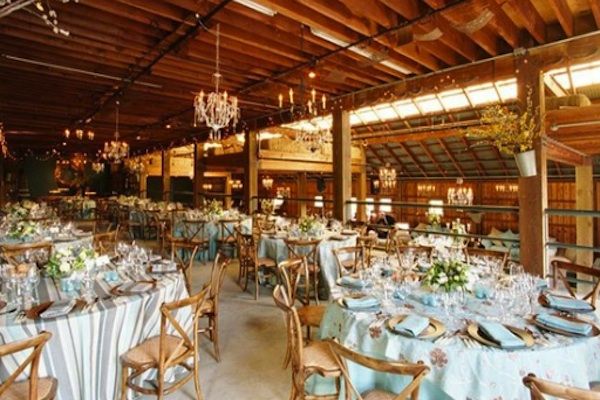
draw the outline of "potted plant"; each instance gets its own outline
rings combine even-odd
[[[539,109],[534,109],[531,98],[531,88],[528,92],[526,109],[520,113],[513,111],[504,105],[494,105],[482,110],[481,125],[467,129],[467,136],[476,137],[480,142],[491,144],[497,147],[500,152],[514,156],[521,176],[526,177],[536,176],[537,172],[535,152],[533,148],[535,138],[539,136],[540,124]]]

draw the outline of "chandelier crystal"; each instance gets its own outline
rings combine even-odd
[[[46,25],[52,29],[53,33],[69,37],[70,32],[60,26],[57,13],[50,4],[50,1],[34,0],[0,0],[0,18],[7,16],[16,11],[23,9],[33,15],[43,20]],[[76,3],[80,0],[58,0],[56,1],[64,4],[72,2]],[[29,7],[32,3],[35,7]]]
[[[463,186],[463,179],[459,177],[456,181],[458,186],[454,187],[449,187],[447,193],[447,200],[448,204],[453,205],[460,205],[469,206],[473,204],[474,194],[473,189],[469,187]]]
[[[385,190],[392,190],[396,188],[397,182],[397,174],[395,169],[391,167],[389,163],[386,163],[385,166],[379,169],[379,179],[381,187]]]
[[[129,145],[124,141],[119,140],[119,103],[117,100],[116,105],[116,120],[115,139],[109,142],[105,142],[102,157],[106,160],[110,162],[116,163],[120,163],[129,156]]]
[[[324,145],[331,144],[333,140],[329,127],[324,127],[315,120],[311,120],[307,126],[302,128],[296,135],[295,141],[304,144],[310,151],[314,152],[322,148]]]
[[[270,176],[266,176],[262,178],[262,183],[263,187],[267,190],[270,190],[273,186],[274,180]]]
[[[228,95],[227,91],[219,92],[220,79],[223,77],[220,73],[220,55],[219,51],[220,43],[220,25],[217,25],[216,44],[216,70],[213,75],[215,82],[215,91],[206,96],[203,90],[194,98],[194,126],[203,123],[212,130],[209,135],[209,140],[221,140],[221,135],[220,130],[231,123],[235,126],[240,115],[240,111],[237,97]]]

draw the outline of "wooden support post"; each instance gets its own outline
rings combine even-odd
[[[193,183],[194,201],[194,207],[199,208],[202,206],[204,198],[204,189],[203,191],[204,178],[205,166],[203,154],[203,145],[196,143],[194,146],[194,179]]]
[[[258,194],[258,157],[257,134],[256,132],[247,132],[244,147],[244,163],[245,161],[244,170],[245,173],[244,178],[244,204],[247,210],[248,214],[252,214],[255,209],[256,211],[258,204],[256,197]]]
[[[231,178],[231,173],[227,173],[224,179],[225,179],[225,188],[224,192],[225,196],[223,201],[224,209],[227,210],[231,209],[232,204],[232,200],[231,193],[232,195]]]
[[[142,198],[147,198],[147,180],[148,174],[145,170],[145,172],[142,172],[139,176],[140,181],[139,182],[139,197]]]
[[[594,194],[593,167],[591,163],[575,167],[576,179],[576,209],[581,210],[594,210]],[[575,217],[576,223],[576,245],[593,246],[594,242],[593,218],[586,216]],[[576,263],[580,265],[589,266],[593,265],[593,252],[588,250],[578,250],[576,254]]]
[[[333,154],[334,200],[334,217],[343,222],[347,221],[350,215],[348,205],[345,203],[350,199],[351,195],[352,178],[351,173],[352,169],[351,160],[351,137],[349,112],[338,107],[335,107],[332,114],[333,118],[332,130],[333,142]]]
[[[368,189],[368,179],[366,165],[361,165],[361,171],[359,174],[359,180],[357,198],[360,201],[365,201],[367,197]],[[357,208],[357,220],[362,221],[366,221],[367,219],[366,212],[366,208],[365,204],[359,204]]]
[[[305,200],[308,196],[307,180],[307,176],[306,172],[300,172],[298,175],[298,193],[297,197]],[[299,201],[299,216],[304,218],[307,214],[307,201]]]
[[[170,201],[172,197],[171,194],[171,150],[163,150],[161,160],[162,158],[162,181],[163,201]]]
[[[5,158],[1,153],[0,156],[0,207],[4,206],[6,202],[6,190],[5,171],[6,165],[5,167],[6,162]]]
[[[548,220],[545,213],[548,204],[547,197],[547,159],[546,146],[543,139],[545,135],[543,120],[540,124],[540,137],[535,140],[534,147],[536,154],[537,175],[532,177],[519,178],[519,222],[520,244],[520,260],[527,272],[540,276],[545,276],[547,269],[546,245],[548,228],[547,226]],[[539,108],[539,115],[544,116],[544,87],[540,69],[527,60],[527,55],[516,61],[517,73],[518,96],[521,110],[525,111],[527,104],[527,98],[530,94],[534,109]]]

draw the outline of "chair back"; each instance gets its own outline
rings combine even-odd
[[[183,229],[182,233],[185,240],[194,243],[204,243],[208,241],[206,227],[207,222],[202,220],[193,220],[183,219],[181,222]]]
[[[12,264],[17,265],[25,261],[22,259],[30,256],[34,256],[36,264],[40,266],[46,265],[48,260],[51,259],[53,247],[52,242],[42,241],[41,242],[14,244],[4,244],[0,245],[0,256],[8,262]]]
[[[291,356],[291,363],[293,372],[293,376],[302,375],[303,363],[303,350],[304,348],[301,324],[296,310],[287,294],[286,290],[282,285],[277,285],[273,292],[273,296],[275,303],[284,313],[288,338],[288,343],[290,344]]]
[[[262,219],[256,219],[256,221],[257,227],[260,233],[272,232],[274,231],[276,227],[275,220],[270,220],[266,218]]]
[[[240,223],[240,219],[229,219],[225,220],[219,220],[219,237],[221,241],[226,242],[234,243],[236,239],[236,228]]]
[[[207,298],[208,288],[205,288],[197,294],[186,298],[169,303],[163,303],[160,308],[161,314],[160,336],[159,343],[159,358],[158,366],[159,376],[164,376],[165,371],[171,367],[179,364],[184,360],[191,357],[197,357],[196,351],[198,338],[196,334],[191,335],[182,327],[176,317],[179,311],[184,308],[190,307],[192,312],[192,321],[193,329],[190,331],[194,333],[198,331],[199,318],[202,314],[202,307]],[[170,349],[167,353],[167,335],[179,337],[177,343],[174,349]]]
[[[220,292],[224,279],[226,269],[229,264],[231,260],[225,255],[221,252],[218,252],[214,260],[211,271],[211,276],[209,284],[209,292],[208,296],[212,299],[218,299]],[[216,301],[215,304],[216,307]]]
[[[186,285],[188,292],[191,293],[191,272],[194,261],[198,250],[198,246],[191,247],[182,242],[173,241],[171,244],[171,260],[177,264],[177,268],[184,274]]]
[[[105,232],[99,233],[94,234],[93,239],[93,244],[94,248],[97,252],[101,254],[114,253],[118,239],[119,226],[117,225],[116,230],[109,230]]]
[[[303,276],[308,283],[308,269],[304,258],[294,258],[282,261],[278,265],[279,274],[282,285],[286,292],[287,298],[292,306],[295,302],[301,276]]]
[[[493,259],[500,263],[501,268],[505,267],[508,259],[509,251],[501,251],[493,250],[478,248],[469,248],[468,246],[465,250],[466,257],[468,263],[471,263],[478,259]]]
[[[571,284],[572,283],[577,281],[577,276],[571,278],[568,274],[569,272],[577,275],[579,274],[591,276],[595,282],[591,290],[583,296],[583,300],[588,300],[595,308],[600,290],[600,270],[594,269],[593,268],[566,262],[555,260],[551,262],[553,269],[552,274],[553,286],[555,289],[560,281],[573,298],[577,298],[576,293]]]
[[[285,238],[284,241],[288,250],[288,258],[305,258],[308,264],[317,264],[317,253],[318,247],[321,242],[321,239],[289,239]]]
[[[377,237],[372,235],[358,235],[356,245],[364,248],[365,262],[370,265],[373,249],[377,242]]]
[[[530,374],[523,379],[524,385],[530,390],[531,400],[545,400],[550,398],[543,395],[553,396],[551,398],[567,400],[600,400],[600,392],[570,387],[545,380],[539,379],[534,374]]]
[[[383,360],[374,358],[355,352],[333,340],[327,340],[339,365],[346,382],[346,398],[349,399],[353,398],[352,391],[358,400],[363,400],[363,398],[354,385],[348,371],[347,360],[376,371],[381,372],[412,377],[412,381],[399,393],[391,397],[385,397],[386,399],[403,400],[410,398],[417,399],[421,383],[430,370],[428,366],[424,365],[422,360],[415,364],[411,363],[398,362],[391,360]]]
[[[332,250],[338,269],[338,276],[341,277],[345,275],[355,273],[360,269],[365,268],[365,248],[361,246],[349,246],[335,249]]]
[[[0,398],[26,369],[29,365],[31,367],[28,374],[29,378],[29,394],[28,399],[38,399],[38,373],[39,363],[43,347],[53,335],[48,332],[43,331],[39,334],[31,338],[17,342],[0,345],[0,358],[31,349],[31,352],[8,377],[5,381],[0,384]]]

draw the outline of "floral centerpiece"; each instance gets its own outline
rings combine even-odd
[[[441,224],[441,220],[442,216],[440,214],[436,213],[427,213],[427,220],[429,224],[434,226],[438,226]]]
[[[20,202],[12,203],[8,202],[3,209],[3,210],[7,215],[9,218],[16,219],[21,219],[26,218],[29,214],[29,209],[26,208],[22,206]]]
[[[466,134],[477,139],[481,142],[491,144],[503,153],[514,156],[522,176],[536,176],[535,152],[533,151],[534,141],[539,135],[540,127],[540,120],[539,109],[533,107],[532,96],[532,90],[529,88],[525,109],[521,113],[513,111],[504,105],[496,105],[490,106],[483,110],[480,119],[482,125],[467,129]]]
[[[68,276],[77,271],[82,271],[85,269],[86,263],[95,259],[97,255],[93,249],[87,248],[74,249],[70,248],[63,248],[54,252],[50,258],[46,267],[46,272],[48,276],[56,279]]]
[[[301,234],[308,235],[320,236],[324,229],[324,225],[316,216],[312,216],[301,217],[298,223],[298,229]]]
[[[220,218],[223,214],[223,206],[221,202],[215,199],[204,202],[203,213],[206,219],[211,220],[216,220]]]
[[[41,235],[41,227],[39,223],[34,221],[22,220],[11,222],[8,228],[7,235],[9,238],[21,241],[28,241],[32,240]]]
[[[469,269],[468,265],[458,260],[452,259],[444,259],[435,261],[428,270],[423,280],[423,284],[434,290],[440,288],[447,292],[466,289],[469,282]]]
[[[271,199],[261,199],[260,203],[262,212],[263,212],[268,215],[272,214],[274,211],[274,201]]]

